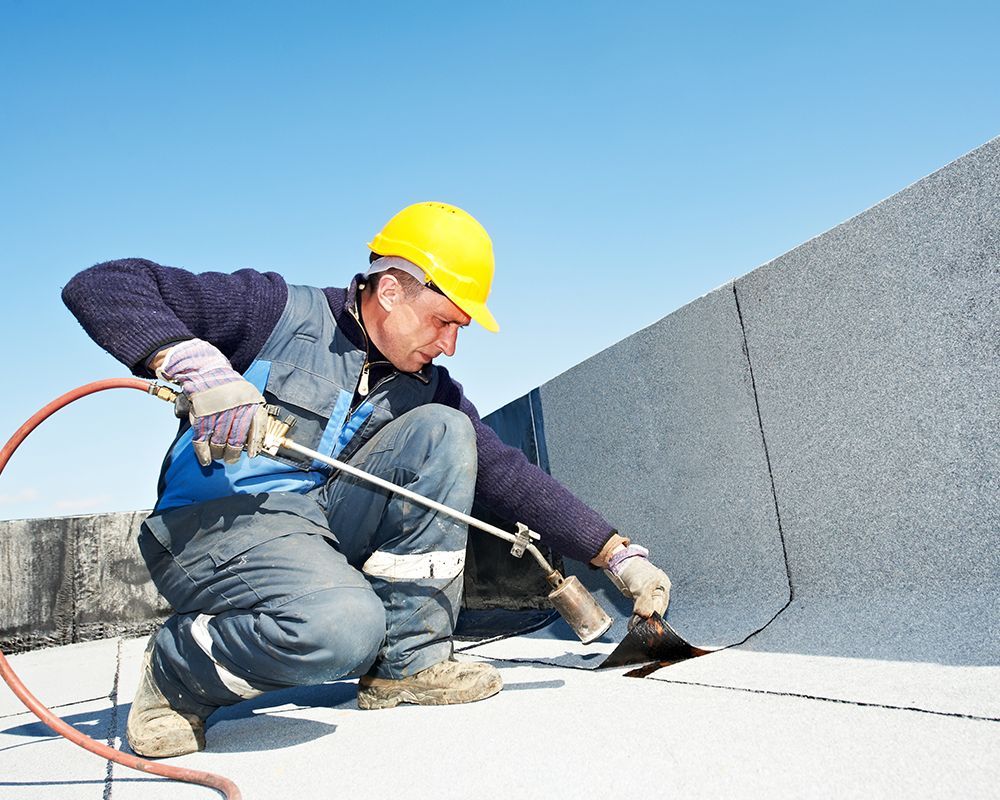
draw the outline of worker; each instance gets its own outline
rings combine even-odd
[[[502,444],[437,358],[455,354],[459,332],[473,321],[496,333],[499,326],[486,304],[495,269],[491,239],[476,219],[456,206],[429,201],[404,208],[371,240],[369,264],[345,289],[291,285],[274,272],[194,273],[140,259],[113,260],[82,271],[66,285],[62,298],[94,340],[139,376],[160,378],[180,385],[191,407],[164,459],[155,509],[141,526],[138,545],[157,588],[175,612],[150,639],[126,727],[133,751],[148,757],[176,756],[205,748],[205,719],[216,709],[280,688],[358,677],[357,705],[363,709],[390,708],[400,703],[449,704],[482,700],[502,690],[501,678],[492,664],[454,660],[452,635],[461,603],[467,525],[323,465],[284,456],[260,456],[266,403],[294,416],[294,441],[468,514],[476,497],[501,518],[524,523],[541,534],[543,543],[565,556],[603,568],[642,617],[667,611],[670,583],[665,573],[651,563],[647,553],[515,449]]]

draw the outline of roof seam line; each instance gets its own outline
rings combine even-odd
[[[108,697],[111,703],[111,711],[106,745],[111,748],[115,748],[118,728],[118,695],[122,656],[122,646],[123,640],[120,636],[117,640],[115,674],[111,691]],[[114,761],[107,759],[104,783],[103,800],[111,800],[112,794]]]
[[[100,696],[76,701],[72,701],[60,704],[53,704],[47,706],[51,710],[63,708],[89,703],[105,699],[107,695]],[[27,708],[21,711],[0,715],[0,720],[31,714],[32,712]]]
[[[989,722],[1000,723],[1000,718],[934,710],[916,707],[902,706],[812,695],[802,693],[786,692],[745,687],[729,686],[682,680],[653,678],[655,680],[666,683],[766,695],[782,697],[788,697],[855,706],[922,713],[932,715]]]
[[[788,598],[784,604],[764,625],[747,635],[743,640],[719,649],[723,650],[742,645],[771,625],[791,604],[795,596],[790,567],[788,553],[777,495],[769,449],[765,434],[755,376],[750,355],[745,323],[735,280],[732,287],[736,310],[743,341],[743,349],[748,368],[760,435],[770,484],[779,540],[781,545],[785,572],[788,589]]]

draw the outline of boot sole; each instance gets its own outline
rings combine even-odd
[[[204,750],[206,746],[204,733],[192,730],[184,733],[169,731],[164,735],[149,734],[137,735],[127,726],[126,735],[130,747],[137,755],[148,758],[167,758],[180,756]]]

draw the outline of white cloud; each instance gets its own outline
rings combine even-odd
[[[35,487],[26,487],[12,493],[0,494],[0,506],[32,502],[41,499],[41,493]]]
[[[76,514],[81,513],[102,512],[110,509],[114,496],[110,494],[103,494],[73,498],[63,498],[55,502],[52,507],[59,512]]]

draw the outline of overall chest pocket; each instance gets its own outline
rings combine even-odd
[[[266,400],[279,406],[288,414],[292,414],[296,421],[289,434],[297,443],[316,450],[328,424],[338,425],[344,420],[331,418],[336,413],[342,416],[337,404],[344,390],[336,383],[325,377],[285,362],[272,362],[264,392]]]

